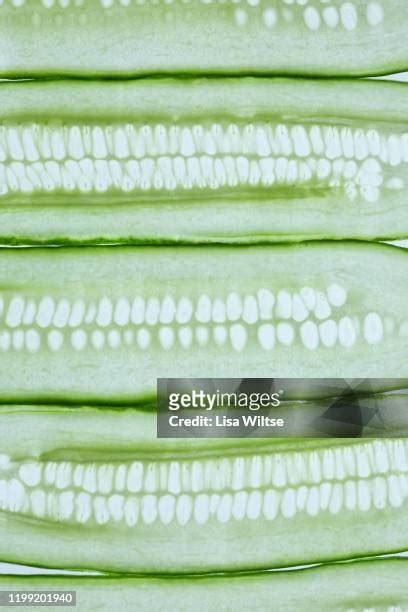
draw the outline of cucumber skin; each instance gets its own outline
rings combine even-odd
[[[297,243],[308,241],[353,239],[364,241],[379,241],[404,240],[408,235],[408,212],[406,207],[398,207],[398,223],[395,222],[395,211],[378,202],[378,212],[367,219],[355,212],[355,220],[351,225],[348,212],[344,209],[340,211],[335,220],[319,209],[318,198],[313,203],[306,200],[276,200],[272,203],[230,201],[226,202],[171,201],[152,204],[134,202],[127,204],[83,204],[65,206],[61,203],[26,205],[22,197],[19,204],[2,204],[0,208],[0,245],[11,246],[71,246],[126,245],[131,246],[162,245],[243,245]],[[219,230],[214,228],[214,220],[218,220]],[[311,211],[314,203],[316,209],[315,214]],[[305,205],[309,206],[308,212],[304,213]]]
[[[116,575],[92,577],[88,576],[22,576],[0,575],[0,586],[1,590],[21,591],[25,590],[44,591],[60,591],[75,590],[78,609],[86,611],[109,611],[118,606],[123,610],[140,610],[149,612],[153,609],[164,612],[170,609],[186,612],[193,610],[204,612],[212,612],[217,609],[264,612],[269,612],[272,606],[276,611],[295,612],[301,610],[307,612],[345,612],[352,609],[361,612],[365,609],[372,608],[379,612],[385,612],[393,606],[397,609],[405,609],[408,605],[408,598],[405,586],[408,575],[408,561],[402,558],[391,558],[359,561],[288,571],[193,577],[167,577]],[[56,606],[51,610],[60,610]]]
[[[97,456],[107,457],[114,454],[118,457],[131,455],[136,449],[144,454],[179,453],[191,458],[196,452],[222,452],[230,455],[238,448],[244,448],[249,452],[258,450],[289,451],[298,450],[300,443],[303,449],[322,448],[344,444],[359,443],[359,438],[312,438],[280,437],[263,440],[252,438],[233,439],[173,438],[156,438],[156,405],[142,408],[105,405],[94,406],[40,405],[13,405],[0,405],[0,420],[3,430],[7,432],[1,447],[2,452],[17,460],[25,459],[35,430],[37,456],[56,458],[61,455],[61,448],[69,449],[66,454],[78,461]],[[361,404],[386,409],[385,416],[386,424],[390,426],[389,437],[407,437],[406,417],[403,412],[407,394],[403,390],[399,392],[374,394],[366,398],[360,397]],[[326,410],[334,401],[330,399],[311,399],[306,402],[284,402],[287,411]]]
[[[286,78],[282,77],[262,78],[242,75],[225,78],[184,78],[179,75],[172,75],[126,80],[86,80],[62,78],[57,80],[7,81],[0,82],[0,93],[2,120],[13,122],[58,119],[75,123],[87,120],[93,123],[101,121],[119,122],[124,120],[162,122],[169,118],[175,120],[186,117],[192,120],[231,119],[251,120],[255,114],[261,118],[271,114],[297,120],[302,113],[309,119],[314,116],[325,120],[332,116],[371,122],[377,120],[407,124],[408,101],[406,94],[408,87],[407,83],[373,80]],[[71,104],[75,96],[75,105]]]

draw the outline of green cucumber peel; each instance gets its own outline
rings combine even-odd
[[[61,81],[0,83],[1,126],[0,131],[0,242],[10,244],[67,244],[214,243],[295,242],[307,239],[396,239],[408,236],[408,214],[404,196],[408,178],[407,84],[372,81],[237,78],[229,79],[159,79],[127,81]]]
[[[223,3],[194,1],[188,3],[121,2],[106,0],[79,5],[69,0],[62,5],[49,0],[6,0],[0,8],[0,75],[5,76],[48,76],[114,77],[161,73],[204,74],[298,74],[323,76],[338,75],[346,76],[384,74],[406,70],[408,66],[408,55],[405,43],[408,10],[405,0],[345,2],[334,0],[330,6],[303,4],[247,2],[240,6],[232,2]]]
[[[65,591],[75,589],[77,605],[81,610],[110,610],[120,602],[121,607],[127,609],[136,608],[148,612],[152,609],[163,610],[174,608],[182,612],[188,612],[193,609],[202,612],[210,612],[227,602],[230,609],[248,610],[269,611],[272,606],[282,606],[288,612],[325,612],[329,609],[335,612],[375,610],[379,612],[401,612],[408,604],[406,592],[407,560],[390,558],[385,560],[372,560],[322,566],[286,572],[271,572],[203,577],[161,577],[105,576],[98,577],[58,576],[0,576],[0,585],[3,590]]]
[[[20,460],[26,455],[32,430],[36,430],[36,444],[35,453],[44,459],[55,460],[69,456],[73,458],[106,457],[114,449],[123,456],[131,456],[135,448],[143,455],[148,456],[153,440],[161,455],[178,451],[179,455],[193,455],[196,450],[216,453],[221,449],[247,448],[249,453],[265,444],[276,449],[295,450],[299,443],[290,429],[290,421],[299,421],[299,431],[306,413],[312,414],[315,419],[326,413],[332,405],[335,398],[301,401],[286,401],[281,404],[287,420],[288,439],[279,437],[264,440],[249,438],[234,439],[168,438],[156,439],[156,411],[139,407],[101,405],[97,406],[39,405],[11,405],[5,404],[0,407],[0,417],[8,434],[2,445],[2,452]],[[374,393],[360,399],[363,406],[377,410],[387,437],[407,437],[406,416],[404,412],[407,396],[406,390],[385,393]],[[334,440],[330,437],[314,438],[312,432],[304,431],[303,448],[310,448],[342,444],[343,437]],[[88,432],[93,431],[94,423],[98,423],[98,436],[90,441]],[[117,423],[113,434],[109,436],[110,427],[115,418]],[[362,437],[371,438],[369,427],[367,433],[362,432]],[[346,444],[352,444],[351,439],[344,436]],[[24,429],[19,428],[22,421],[27,425]],[[75,432],[75,437],[70,436],[72,428]],[[104,424],[103,415],[107,418]]]

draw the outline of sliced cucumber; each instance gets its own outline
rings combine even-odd
[[[269,612],[272,606],[276,609],[283,609],[287,612],[326,612],[330,610],[334,612],[374,610],[378,612],[400,612],[408,606],[406,587],[408,561],[392,558],[323,566],[287,572],[271,572],[191,578],[112,576],[91,577],[69,576],[0,576],[0,586],[3,590],[20,591],[60,591],[75,590],[77,606],[81,610],[109,611],[118,606],[122,609],[134,609],[149,612],[153,609],[162,612],[169,609],[175,609],[181,612],[212,612],[216,609],[235,610],[256,610],[260,612]]]
[[[190,74],[205,73],[244,73],[332,75],[384,74],[408,69],[408,54],[405,41],[408,10],[406,0],[356,0],[352,2],[333,0],[330,4],[301,2],[261,2],[252,0],[239,4],[231,0],[225,3],[194,0],[188,3],[178,0],[174,2],[98,0],[82,3],[71,0],[57,3],[52,0],[5,0],[0,7],[0,74],[10,76],[82,75],[90,77],[178,72]]]
[[[48,243],[223,242],[296,241],[309,238],[331,238],[394,239],[408,236],[408,211],[404,197],[408,184],[408,91],[406,83],[244,79],[205,80],[146,79],[130,82],[85,82],[77,81],[1,83],[0,90],[1,119],[0,134],[0,241],[13,244]]]
[[[219,440],[155,439],[155,415],[131,409],[39,407],[12,407],[0,409],[0,423],[4,438],[0,467],[0,560],[56,568],[148,573],[197,573],[279,567],[400,551],[407,549],[406,517],[408,498],[408,440],[400,438],[382,440],[341,439],[321,440]]]
[[[2,249],[0,253],[0,385],[3,401],[134,402],[155,395],[156,377],[378,377],[408,377],[407,335],[408,321],[406,306],[408,253],[394,246],[349,242],[333,243],[315,242],[294,246],[254,247],[134,247]]]

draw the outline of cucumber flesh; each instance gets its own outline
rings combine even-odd
[[[266,377],[408,377],[407,339],[408,323],[406,307],[408,252],[395,246],[348,242],[331,243],[313,242],[294,246],[252,247],[132,247],[3,249],[0,253],[0,292],[2,312],[0,322],[0,384],[3,402],[61,401],[87,403],[136,402],[156,395],[156,377]]]
[[[187,74],[210,73],[222,74],[261,73],[266,74],[349,75],[387,74],[404,70],[408,68],[408,54],[405,42],[408,8],[405,0],[367,0],[348,2],[332,0],[331,5],[282,2],[265,4],[254,0],[238,5],[230,0],[226,3],[209,3],[202,0],[168,2],[123,2],[104,0],[80,4],[71,0],[58,4],[50,0],[6,0],[0,7],[0,75],[5,76],[27,76],[76,75],[91,77],[100,76],[123,76],[175,72]]]
[[[154,438],[155,416],[132,409],[118,410],[113,409],[13,406],[0,410],[0,424],[5,439],[0,467],[0,560],[52,568],[145,573],[195,573],[250,570],[360,557],[406,550],[408,542],[405,528],[408,499],[408,441],[403,438],[380,440],[343,439],[309,440],[159,440]]]
[[[206,577],[172,578],[117,576],[104,577],[52,576],[0,576],[0,587],[4,590],[18,591],[23,590],[75,590],[77,605],[80,610],[110,611],[120,603],[121,609],[135,609],[143,611],[176,609],[181,612],[196,610],[202,612],[211,612],[216,609],[226,609],[223,602],[228,601],[228,610],[253,610],[255,604],[257,612],[270,611],[272,605],[277,609],[283,609],[287,612],[325,612],[329,609],[334,612],[374,610],[378,612],[402,612],[408,605],[406,586],[408,570],[406,560],[394,558],[323,566],[287,572],[270,572]]]
[[[382,82],[356,82],[242,78],[209,80],[144,79],[131,82],[86,82],[76,81],[3,83],[0,87],[1,120],[0,131],[0,242],[12,244],[293,241],[328,238],[394,239],[408,237],[408,212],[404,198],[408,182],[408,106],[407,85]]]

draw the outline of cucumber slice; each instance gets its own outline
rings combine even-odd
[[[0,74],[10,76],[78,75],[90,77],[179,72],[187,74],[208,73],[243,73],[329,75],[353,75],[384,74],[401,71],[408,68],[408,54],[405,42],[408,8],[405,0],[365,0],[350,2],[333,0],[328,7],[324,3],[288,2],[261,3],[257,0],[249,0],[241,5],[233,1],[214,3],[201,0],[166,2],[130,2],[107,0],[80,3],[69,0],[57,3],[52,0],[7,0],[0,6]]]
[[[352,610],[356,612],[371,610],[378,612],[400,612],[408,606],[406,590],[408,563],[405,559],[392,558],[322,566],[287,572],[272,572],[187,578],[114,576],[92,577],[70,576],[0,576],[0,585],[3,590],[22,591],[58,591],[75,590],[78,609],[86,610],[110,611],[120,603],[121,609],[135,609],[143,611],[176,609],[181,612],[199,611],[208,612],[218,609],[270,611],[272,606],[281,608],[288,612],[319,612]],[[223,604],[228,600],[228,608]]]
[[[0,240],[4,243],[19,244],[189,242],[237,242],[288,241],[327,238],[394,239],[408,237],[408,211],[404,197],[408,182],[408,85],[383,82],[356,82],[242,78],[207,80],[144,79],[131,82],[91,82],[72,81],[3,83],[0,87],[2,122],[0,129]]]
[[[0,384],[3,402],[67,401],[72,402],[136,402],[155,395],[157,377],[352,377],[408,377],[406,287],[408,252],[395,246],[350,242],[329,243],[313,242],[294,246],[254,247],[133,247],[2,249],[0,256],[0,291],[2,313],[0,321]]]
[[[4,438],[0,466],[0,560],[60,569],[91,569],[114,572],[159,573],[197,573],[279,567],[402,551],[408,548],[408,536],[405,529],[408,498],[408,440],[403,438],[379,440],[344,439],[318,440],[219,440],[155,439],[155,414],[129,409],[10,406],[0,409],[0,423]]]

